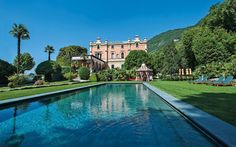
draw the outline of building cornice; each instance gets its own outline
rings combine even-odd
[[[101,46],[108,45],[126,45],[138,43],[141,44],[145,44],[147,43],[147,39],[145,38],[142,40],[141,41],[138,35],[136,35],[134,39],[134,40],[127,39],[129,40],[125,41],[120,41],[114,42],[110,42],[106,40],[103,42],[102,41],[100,37],[98,37],[96,41],[90,41],[90,46],[99,45],[103,45]]]

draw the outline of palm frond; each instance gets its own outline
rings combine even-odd
[[[13,35],[13,37],[19,38],[17,37],[19,37],[24,40],[30,39],[29,32],[27,28],[28,27],[26,27],[22,24],[16,25],[18,24],[13,24],[13,26],[9,33]]]

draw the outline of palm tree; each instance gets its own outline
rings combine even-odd
[[[45,48],[45,52],[49,53],[48,54],[48,61],[52,60],[51,59],[51,53],[52,53],[56,50],[52,47],[54,46],[47,45]]]
[[[17,61],[18,65],[17,66],[17,72],[19,75],[20,71],[20,67],[21,63],[20,59],[21,51],[20,53],[21,49],[21,38],[22,40],[26,40],[30,39],[29,32],[27,28],[22,24],[16,25],[18,24],[14,24],[11,31],[10,32],[11,35],[12,33],[13,37],[17,38],[17,58],[18,56]]]

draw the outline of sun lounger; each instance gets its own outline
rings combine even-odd
[[[224,76],[220,76],[218,79],[218,80],[211,82],[207,83],[210,85],[213,85],[222,84],[225,79],[225,77]]]
[[[203,84],[207,83],[208,79],[208,76],[206,76],[202,75],[201,78],[194,81],[193,84]]]
[[[225,79],[225,81],[224,79],[222,83],[214,84],[216,86],[232,86],[233,76],[227,76]]]

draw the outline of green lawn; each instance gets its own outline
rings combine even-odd
[[[33,95],[38,94],[50,92],[61,90],[73,88],[89,85],[97,83],[98,82],[89,82],[87,83],[82,83],[67,85],[57,86],[47,87],[37,88],[29,89],[19,90],[3,92],[0,92],[0,100],[8,99],[11,98],[15,98],[20,97]]]
[[[63,81],[50,82],[46,82],[45,85],[49,85],[62,84],[66,84],[73,83],[68,81],[69,80],[65,80]],[[1,85],[0,90],[6,90],[10,89],[10,88],[6,86],[2,86]],[[22,85],[21,87],[25,87],[34,86],[32,82],[31,84]],[[17,86],[16,88],[18,88]],[[20,87],[19,86],[19,88],[20,88]]]
[[[187,82],[179,81],[164,81],[156,80],[149,83],[156,87],[172,95],[177,98],[195,106],[229,123],[235,126],[236,126],[236,87],[218,87],[206,85],[201,85],[191,84]]]
[[[0,92],[0,100],[8,99],[12,98],[16,98],[20,97],[33,95],[38,94],[50,92],[61,90],[73,88],[89,85],[99,83],[97,82],[90,82],[86,83],[82,83],[67,85],[57,86],[45,87],[29,89],[16,90],[12,91]],[[111,83],[138,83],[135,81],[114,81]],[[58,82],[52,82],[49,84],[64,84],[69,82],[67,81],[62,81]],[[4,89],[8,89],[8,87],[1,87],[0,90],[6,88]]]

